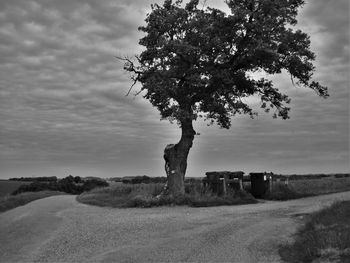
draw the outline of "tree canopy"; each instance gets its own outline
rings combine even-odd
[[[296,16],[300,7],[304,4],[304,0],[225,0],[231,11],[231,15],[212,7],[201,7],[198,0],[192,0],[185,4],[180,0],[174,1],[166,0],[163,5],[154,4],[146,19],[146,25],[138,28],[146,34],[138,43],[146,48],[141,54],[136,56],[136,61],[127,59],[124,68],[133,74],[134,83],[140,82],[144,95],[160,112],[162,118],[177,121],[182,124],[185,119],[193,120],[202,117],[224,128],[231,127],[231,117],[237,114],[247,114],[253,117],[257,112],[243,99],[252,96],[258,96],[261,101],[260,105],[267,113],[273,108],[273,116],[285,119],[289,118],[289,106],[290,98],[273,85],[272,81],[266,78],[256,79],[251,76],[256,72],[265,72],[269,74],[279,74],[284,70],[288,72],[297,85],[313,89],[319,96],[328,97],[327,88],[312,80],[315,56],[310,49],[310,37],[300,30],[293,30],[293,26],[297,24]]]

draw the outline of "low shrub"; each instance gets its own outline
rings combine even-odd
[[[106,181],[102,180],[95,179],[91,179],[83,181],[78,177],[69,176],[57,181],[45,182],[39,181],[35,181],[27,185],[23,185],[13,192],[12,195],[17,195],[21,193],[28,192],[37,192],[46,190],[51,191],[58,191],[67,193],[72,194],[80,194],[85,191],[89,191],[95,188],[100,187],[105,187],[109,185]]]
[[[297,232],[294,243],[281,246],[279,250],[282,259],[287,262],[350,262],[350,201],[338,201],[331,206],[313,214],[308,217],[305,225]]]

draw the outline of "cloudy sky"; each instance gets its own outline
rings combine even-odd
[[[128,74],[122,71],[122,64],[114,56],[139,54],[142,49],[137,43],[142,34],[136,30],[143,22],[152,2],[163,3],[160,0],[0,0],[0,178],[24,176],[54,176],[63,177],[69,175],[110,177],[137,175],[164,176],[162,155],[165,144],[177,142],[180,135],[178,127],[160,119],[159,113],[142,97],[125,96],[131,84]],[[312,49],[317,54],[315,79],[329,87],[330,98],[325,100],[317,96],[314,92],[293,86],[289,77],[283,75],[274,77],[275,85],[285,91],[292,99],[291,120],[274,120],[270,115],[263,113],[253,120],[247,116],[235,117],[231,130],[224,130],[214,126],[209,127],[199,120],[194,127],[201,134],[196,137],[189,157],[188,176],[203,176],[206,171],[217,170],[270,171],[278,173],[318,173],[349,172],[349,0],[309,0],[299,14],[298,27],[311,35]],[[220,0],[208,0],[207,5],[223,6]]]

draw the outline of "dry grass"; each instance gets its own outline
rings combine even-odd
[[[309,216],[305,225],[300,229],[296,235],[295,242],[292,244],[288,244],[280,248],[280,254],[283,260],[290,262],[350,262],[350,201],[338,201],[331,206]]]
[[[120,184],[104,188],[94,190],[82,194],[77,197],[77,201],[87,204],[112,207],[150,207],[166,205],[188,205],[196,207],[211,206],[240,204],[255,203],[256,201],[251,195],[245,192],[234,192],[230,193],[225,196],[218,196],[213,194],[209,191],[201,186],[201,184],[194,184],[186,186],[186,194],[181,198],[175,198],[159,195],[162,191],[164,184],[140,184],[130,185]]]
[[[0,197],[0,212],[2,212],[15,208],[19,206],[22,206],[32,201],[39,199],[45,198],[51,196],[65,194],[61,192],[51,191],[42,191],[40,192],[30,192],[19,194],[15,196],[11,195],[7,195],[2,197]]]

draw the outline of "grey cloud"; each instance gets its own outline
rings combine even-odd
[[[312,1],[312,4],[307,5],[301,12],[302,18],[300,21],[301,26],[312,33],[311,38],[313,42],[313,46],[317,47],[319,56],[322,58],[322,63],[326,63],[328,65],[334,63],[348,63],[349,61],[349,1],[345,0],[331,1],[324,1]]]
[[[82,170],[94,169],[110,175],[113,170],[128,171],[132,174],[137,171],[144,173],[163,175],[162,150],[167,143],[175,143],[179,138],[179,129],[165,121],[160,122],[159,112],[141,97],[125,96],[132,82],[122,68],[122,63],[114,57],[140,53],[141,47],[137,44],[141,34],[136,28],[142,24],[153,0],[100,0],[27,0],[0,1],[0,163],[8,171],[20,167],[23,174],[25,167],[42,166],[43,171],[51,170],[47,167],[64,167],[69,164]],[[284,122],[272,120],[270,116],[262,114],[255,120],[239,116],[234,119],[232,130],[226,131],[207,127],[199,121],[195,128],[203,135],[196,137],[190,156],[189,173],[200,175],[215,166],[219,168],[231,163],[246,169],[263,167],[264,163],[272,163],[279,168],[278,160],[286,165],[285,169],[291,169],[293,165],[284,159],[272,160],[284,153],[286,158],[295,159],[297,163],[308,154],[314,156],[315,163],[325,162],[325,156],[331,156],[335,161],[338,152],[343,159],[349,154],[345,147],[348,140],[348,102],[347,55],[341,51],[348,47],[345,37],[349,34],[344,24],[348,19],[343,11],[346,1],[339,0],[330,7],[324,8],[325,1],[311,1],[300,18],[301,26],[308,30],[316,42],[314,46],[318,55],[316,77],[330,87],[331,98],[324,101],[311,92],[300,91],[292,86],[289,77],[276,78],[277,86],[287,91],[293,99],[292,120]],[[317,14],[323,10],[332,10],[321,17]],[[213,152],[216,147],[219,151]]]

